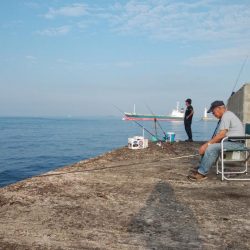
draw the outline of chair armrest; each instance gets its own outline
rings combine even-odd
[[[244,135],[246,136],[231,136],[226,138],[229,140],[234,139],[235,140],[239,139],[237,140],[243,140],[250,139],[250,136]]]
[[[232,152],[236,151],[245,152],[250,152],[250,148],[245,146],[243,148],[239,149],[230,150],[226,149],[225,151],[224,146],[224,142],[228,140],[235,140],[236,143],[238,139],[240,141],[245,141],[246,139],[250,139],[250,136],[246,135],[244,136],[236,136],[224,137],[221,142],[221,158],[224,159],[223,152]]]

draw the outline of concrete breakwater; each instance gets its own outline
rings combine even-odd
[[[213,170],[206,181],[199,183],[192,183],[186,177],[190,169],[198,164],[199,159],[196,155],[200,142],[191,143],[179,142],[172,144],[163,144],[159,146],[150,142],[149,148],[142,150],[130,150],[126,147],[110,152],[99,157],[84,161],[49,172],[0,189],[0,249],[169,249],[250,249],[249,235],[250,231],[250,182],[221,182]]]

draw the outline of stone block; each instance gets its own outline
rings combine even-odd
[[[246,83],[233,95],[228,99],[228,103],[227,105],[228,109],[235,113],[245,125],[245,123],[250,123],[250,83]]]

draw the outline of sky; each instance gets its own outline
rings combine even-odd
[[[250,58],[246,57],[250,54],[250,0],[242,0],[119,0],[1,0],[0,5],[0,116],[62,116],[66,117],[120,115],[113,105],[117,106],[124,111],[132,111],[135,103],[137,113],[149,113],[148,107],[156,114],[169,114],[179,101],[184,108],[186,98],[192,98],[195,112],[198,116],[215,100],[222,100],[226,102],[239,76],[235,90],[239,89],[245,83],[250,82]],[[239,73],[244,62],[246,62],[240,76]]]

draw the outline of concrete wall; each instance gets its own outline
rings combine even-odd
[[[250,83],[246,83],[232,96],[228,99],[228,103],[227,105],[228,109],[235,113],[245,125],[245,123],[250,123]]]

